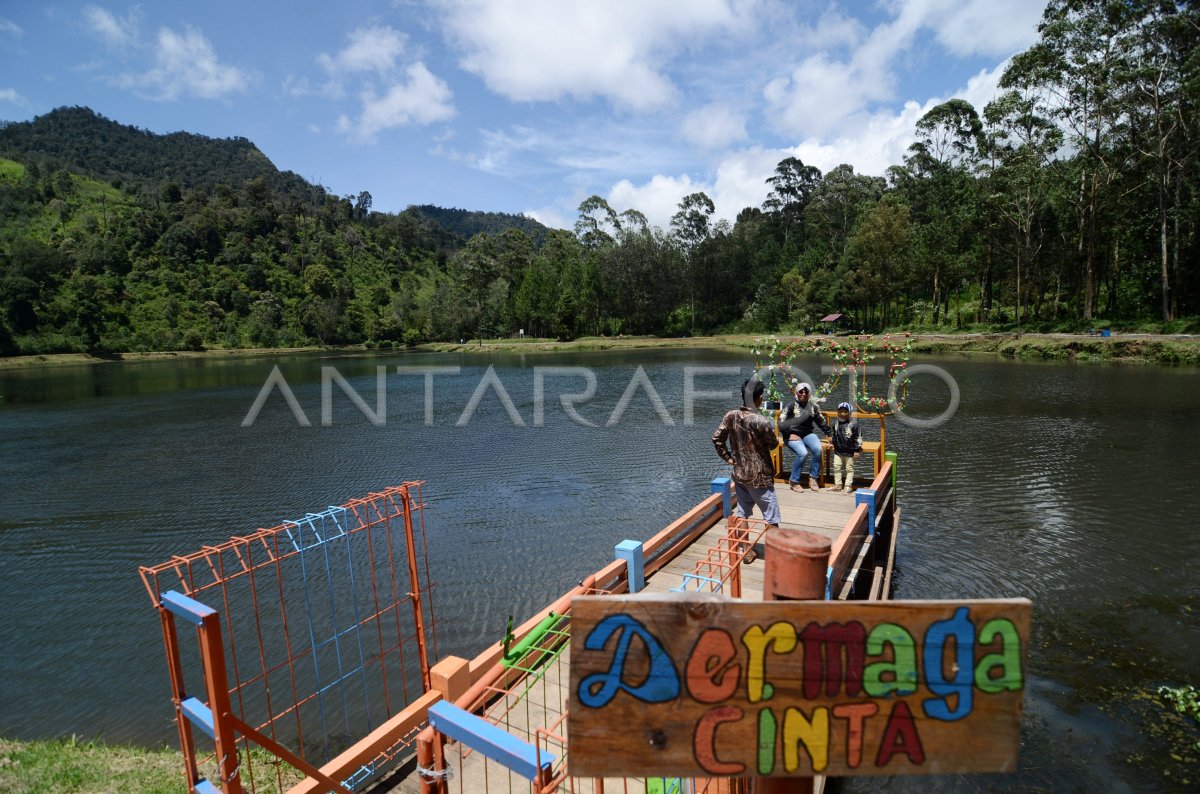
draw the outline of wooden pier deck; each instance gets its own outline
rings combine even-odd
[[[565,752],[566,722],[562,717],[567,709],[570,656],[568,648],[534,675],[494,701],[486,711],[486,719],[509,733],[552,754],[560,762]],[[825,488],[815,491],[792,492],[785,483],[775,486],[781,510],[781,527],[806,530],[835,540],[856,508],[854,495]],[[444,748],[452,771],[447,783],[448,792],[535,792],[535,785],[501,765],[454,742]],[[680,588],[686,574],[691,574],[728,532],[726,520],[720,520],[668,564],[647,577],[643,592],[667,592]],[[599,787],[592,779],[566,778],[558,789],[583,794],[624,792],[641,794],[652,789],[643,778],[605,779]],[[740,566],[741,597],[754,600],[761,599],[765,567],[763,541],[756,545],[758,561]],[[710,780],[704,790],[710,794],[720,794],[732,790],[729,780]],[[416,776],[409,777],[394,790],[414,794],[418,791]],[[535,735],[538,728],[548,729],[555,738],[548,741]]]
[[[837,538],[855,507],[855,497],[843,491],[836,492],[826,487],[816,491],[792,492],[785,483],[775,485],[781,513],[781,528],[806,530],[827,537],[832,541]],[[727,532],[726,522],[721,520],[666,566],[647,578],[645,592],[667,592],[679,587],[685,575],[693,572],[697,565]],[[755,546],[759,558],[756,562],[742,566],[741,579],[742,597],[754,600],[761,599],[764,574],[764,550],[762,540]],[[756,509],[754,518],[762,518]]]

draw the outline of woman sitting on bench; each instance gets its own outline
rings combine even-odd
[[[831,431],[828,423],[816,403],[810,400],[811,386],[803,381],[796,387],[794,400],[788,406],[779,426],[781,434],[786,444],[796,455],[789,479],[789,486],[794,491],[804,490],[801,480],[805,458],[810,459],[809,487],[813,490],[819,490],[820,471],[822,458],[820,441],[814,430],[814,425],[819,426],[828,436]]]

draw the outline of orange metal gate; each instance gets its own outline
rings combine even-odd
[[[337,781],[317,769],[429,690],[431,657],[436,658],[436,638],[420,482],[409,482],[321,511],[139,570],[145,587],[159,613],[186,776],[192,791],[284,790],[307,774],[330,791],[348,791],[393,767],[405,755],[413,737],[401,737]],[[195,729],[212,738],[214,754],[203,761],[196,757]],[[179,644],[178,620],[195,626],[197,645]]]

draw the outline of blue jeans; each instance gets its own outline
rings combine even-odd
[[[801,479],[805,458],[810,458],[810,477],[819,479],[821,462],[821,446],[819,438],[816,433],[811,433],[798,440],[794,439],[787,441],[787,445],[796,455],[789,479],[790,483],[798,483]]]

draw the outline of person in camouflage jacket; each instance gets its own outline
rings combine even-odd
[[[733,466],[732,479],[734,483],[737,506],[734,515],[739,518],[749,518],[756,504],[759,508],[767,525],[778,526],[780,519],[779,507],[774,488],[774,465],[770,455],[779,443],[773,422],[760,414],[758,410],[763,400],[764,385],[756,379],[748,379],[742,386],[743,406],[726,413],[712,437],[718,455],[727,463]]]

